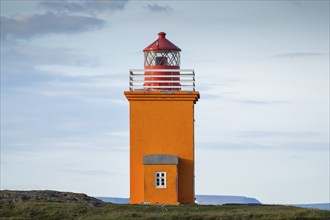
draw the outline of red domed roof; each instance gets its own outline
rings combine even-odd
[[[165,38],[166,33],[162,32],[158,33],[158,39],[151,44],[142,51],[146,51],[169,50],[181,51],[181,49]]]

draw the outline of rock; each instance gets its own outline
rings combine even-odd
[[[49,190],[45,190],[25,191],[19,191],[1,190],[0,192],[0,196],[1,202],[12,202],[17,203],[15,202],[34,201],[59,202],[63,202],[63,203],[67,202],[72,203],[78,203],[87,205],[91,207],[100,207],[105,205],[106,204],[102,201],[98,199],[91,197],[90,197],[85,194],[80,193],[62,192]]]

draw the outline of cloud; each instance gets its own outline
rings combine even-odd
[[[48,34],[76,33],[89,31],[103,27],[106,21],[95,17],[95,13],[106,12],[106,11],[111,12],[118,10],[123,10],[128,1],[129,0],[116,1],[118,0],[96,0],[98,1],[90,0],[75,1],[63,0],[50,0],[39,2],[39,6],[49,11],[43,14],[5,16],[1,16],[1,40],[16,39],[29,39],[33,37]],[[75,13],[79,13],[79,15],[71,15]],[[87,13],[89,16],[83,15]]]
[[[301,2],[303,1],[290,1],[291,3],[292,4],[296,6],[302,6],[305,5]]]
[[[84,57],[80,51],[71,49],[66,47],[54,47],[56,48],[37,46],[24,44],[20,44],[16,45],[15,44],[9,45],[5,44],[1,49],[1,55],[2,55],[6,65],[12,64],[13,65],[19,63],[24,63],[32,65],[58,64],[65,65],[94,66],[96,62],[95,58],[89,57]]]
[[[105,11],[112,12],[118,10],[123,10],[128,1],[129,0],[119,0],[121,1],[115,0],[83,0],[79,1],[57,0],[53,0],[51,1],[44,1],[39,4],[42,7],[49,10],[62,13],[62,12],[75,13],[83,12],[87,13],[92,14],[103,12],[107,12]]]
[[[74,148],[87,150],[91,148],[108,149],[110,142],[113,151],[124,149],[128,144],[128,138],[108,134],[126,129],[128,104],[123,95],[120,81],[125,81],[127,74],[117,75],[115,80],[106,75],[96,75],[97,70],[103,70],[99,65],[98,60],[94,55],[82,53],[82,50],[71,49],[66,47],[47,47],[11,42],[1,45],[1,105],[2,118],[0,127],[4,128],[2,135],[3,152],[25,152],[45,150]],[[93,73],[89,75],[70,75],[56,67],[68,68],[73,71],[82,70]],[[111,114],[102,114],[106,112],[111,112]]]
[[[260,150],[264,150],[271,149],[270,147],[265,145],[261,145],[257,143],[245,142],[238,143],[230,142],[223,142],[221,141],[217,142],[197,142],[196,145],[198,149],[200,145],[203,149],[216,150],[252,150],[250,149],[256,150],[256,149]]]
[[[224,142],[220,141],[218,142],[197,142],[196,145],[197,149],[201,148],[208,150],[280,150],[289,151],[287,150],[296,151],[312,151],[323,152],[323,151],[327,152],[329,149],[329,142],[319,142],[313,141],[299,142],[295,141],[278,143],[277,144],[271,143],[264,143],[262,144],[257,141],[255,142],[237,141],[239,142]]]
[[[326,54],[322,53],[318,53],[304,52],[295,52],[291,53],[283,53],[277,54],[271,57],[274,58],[293,58],[310,57],[319,56],[323,56]]]
[[[85,176],[98,176],[102,175],[107,176],[114,175],[114,172],[107,170],[80,170],[76,169],[78,170],[72,169],[63,169],[64,172],[72,173],[73,174],[77,174]]]
[[[171,12],[173,9],[169,6],[165,5],[167,6],[162,6],[157,4],[153,4],[151,5],[149,4],[145,7],[152,12],[161,13],[167,13],[167,14]]]
[[[205,92],[202,96],[203,99],[209,99],[207,100],[212,99],[218,99],[219,97],[219,95],[210,94],[206,93]]]
[[[329,152],[329,142],[311,142],[307,141],[305,142],[288,142],[280,144],[277,146],[276,147],[280,149],[286,150],[303,151],[312,151],[325,152]]]
[[[127,122],[127,112],[125,108],[110,107],[106,106],[102,108],[96,108],[99,113],[108,109],[118,112],[124,112],[114,116],[100,117],[91,112],[95,107],[89,108],[87,104],[83,113],[76,109],[76,113],[71,111],[77,105],[84,107],[81,103],[72,100],[73,104],[61,102],[57,102],[58,106],[54,105],[50,106],[40,106],[41,103],[33,102],[33,104],[40,104],[32,110],[33,106],[25,104],[26,112],[13,108],[13,113],[8,113],[8,110],[5,110],[6,119],[2,120],[1,127],[5,129],[2,135],[2,150],[3,154],[12,153],[41,152],[54,151],[64,151],[68,149],[71,151],[93,151],[98,150],[103,151],[122,152],[128,150],[129,142],[129,137],[114,135],[109,134],[123,128],[123,125],[115,126],[121,123]],[[49,108],[60,108],[55,111]],[[67,112],[69,115],[59,115]],[[54,99],[45,104],[49,105]],[[8,107],[17,107],[12,104]],[[84,117],[85,121],[78,117]]]
[[[263,105],[280,104],[285,104],[290,103],[289,101],[273,100],[260,100],[244,99],[238,99],[236,100],[232,100],[235,102],[243,104],[256,105]]]
[[[65,80],[75,82],[77,81],[76,77],[68,77],[64,74],[60,72],[53,72],[45,71],[40,67],[47,66],[56,66],[60,65],[70,67],[78,67],[89,70],[98,66],[98,59],[91,55],[84,55],[78,50],[73,50],[66,47],[59,47],[51,48],[18,43],[6,42],[8,43],[2,44],[1,51],[1,69],[2,79],[1,84],[4,89],[10,88],[11,92],[13,89],[31,87],[37,90],[36,86],[39,85],[56,80],[65,79],[61,77],[66,77]]]
[[[54,33],[58,34],[65,33],[75,33],[89,31],[103,26],[106,21],[96,18],[92,17],[80,16],[74,16],[66,14],[56,14],[49,12],[45,14],[37,14],[26,16],[13,16],[11,17],[1,16],[1,32],[4,37],[3,40],[14,39],[28,39],[37,36]]]
[[[259,138],[264,137],[312,137],[320,135],[320,133],[314,132],[287,132],[281,131],[283,132],[273,131],[245,131],[243,132],[238,132],[238,136],[241,137],[255,137]]]

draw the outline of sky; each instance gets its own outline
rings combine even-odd
[[[24,190],[47,189],[85,193],[91,196],[129,197],[129,104],[123,93],[128,90],[128,69],[143,69],[143,49],[157,39],[158,32],[165,31],[168,39],[182,49],[181,56],[181,69],[195,69],[196,87],[202,97],[195,106],[195,192],[200,195],[230,195],[254,197],[263,203],[272,204],[323,203],[330,202],[329,121],[329,1],[93,1],[88,0],[76,1],[37,1],[1,0],[1,189]]]

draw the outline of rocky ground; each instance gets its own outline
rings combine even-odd
[[[86,195],[86,194],[66,192],[61,192],[49,190],[37,191],[19,191],[1,190],[0,192],[0,196],[1,202],[11,202],[15,203],[16,202],[35,201],[58,202],[64,202],[84,204],[89,206],[92,207],[99,207],[104,206],[105,203],[102,201]]]

